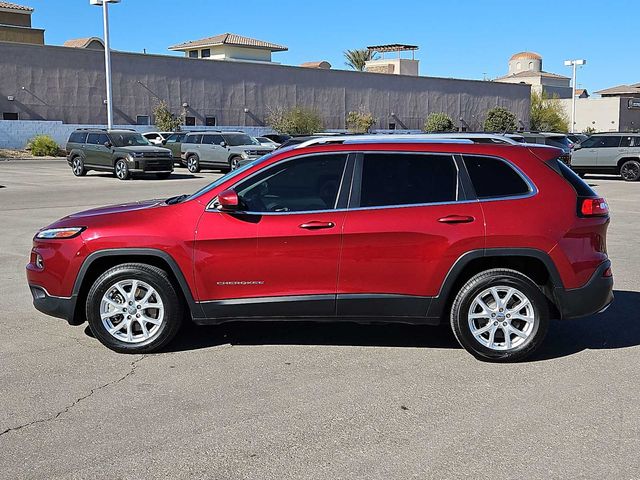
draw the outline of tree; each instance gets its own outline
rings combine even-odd
[[[455,129],[453,121],[450,116],[445,113],[439,112],[441,113],[432,113],[427,116],[423,129],[427,132],[449,132]]]
[[[583,133],[587,135],[592,135],[592,134],[596,133],[597,129],[593,127],[589,126],[585,128],[582,133]]]
[[[371,113],[362,111],[352,111],[347,114],[346,120],[346,125],[349,131],[353,133],[365,133],[369,132],[370,128],[375,124],[376,120]]]
[[[156,127],[161,131],[179,131],[182,120],[181,116],[176,116],[172,113],[170,111],[165,101],[160,101],[154,108],[153,112],[154,114]]]
[[[569,127],[569,121],[565,111],[559,101],[557,96],[550,98],[544,93],[541,94],[534,91],[531,96],[530,126],[532,130],[540,131],[567,132]]]
[[[487,116],[484,123],[484,130],[488,132],[505,132],[514,131],[517,129],[516,124],[516,117],[513,113],[502,107],[494,107],[487,112]]]
[[[343,53],[346,60],[345,64],[354,70],[360,71],[364,71],[365,67],[365,63],[368,61],[377,59],[377,54],[367,49],[356,49],[352,50],[347,50]]]
[[[294,107],[290,109],[284,109],[280,108],[272,110],[266,118],[266,123],[279,133],[293,135],[307,135],[323,130],[323,123],[319,114],[315,111],[307,108],[299,107]]]

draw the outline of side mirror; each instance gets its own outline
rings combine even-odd
[[[161,142],[162,145],[166,145],[167,141],[166,139],[163,139]]]
[[[229,189],[222,192],[218,195],[218,204],[217,209],[223,212],[234,212],[239,210],[240,206],[240,201],[238,195],[233,189]]]
[[[103,144],[106,148],[110,149],[112,146],[112,144],[108,141]]]
[[[582,148],[581,144],[579,143],[577,143],[573,145],[573,150],[578,150]]]
[[[226,147],[227,145],[227,143],[225,141],[221,141],[223,142],[220,142],[220,146],[222,147]]]

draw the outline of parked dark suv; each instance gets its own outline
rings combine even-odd
[[[198,324],[216,324],[233,320],[343,320],[355,322],[398,322],[422,325],[449,323],[461,345],[479,358],[500,361],[524,359],[543,342],[551,318],[568,319],[592,314],[605,309],[612,300],[613,276],[605,245],[609,219],[607,203],[560,160],[561,149],[528,145],[497,138],[502,143],[475,143],[471,140],[396,138],[381,135],[317,139],[269,154],[220,178],[194,194],[94,209],[66,217],[37,232],[26,273],[36,309],[78,325],[87,320],[95,337],[114,351],[132,353],[154,352],[168,343],[176,334],[185,316]]]
[[[68,162],[75,176],[84,176],[89,170],[106,171],[114,173],[120,180],[126,180],[136,173],[153,173],[160,178],[168,178],[173,170],[173,159],[171,150],[151,145],[140,133],[130,130],[78,129],[71,134],[66,147]]]

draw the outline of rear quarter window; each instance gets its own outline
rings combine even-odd
[[[531,192],[531,188],[519,173],[507,162],[501,159],[491,157],[475,156],[463,156],[464,163],[466,167],[478,198],[484,199],[491,198],[498,198],[524,195]]]

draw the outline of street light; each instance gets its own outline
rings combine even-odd
[[[105,62],[106,84],[106,91],[107,117],[108,129],[113,129],[113,113],[112,92],[111,69],[110,51],[109,32],[108,9],[108,3],[119,3],[121,0],[90,0],[90,4],[93,5],[102,6],[103,10],[104,37],[105,51]]]
[[[582,59],[577,59],[575,60],[568,60],[564,61],[564,66],[570,66],[573,68],[572,83],[572,103],[571,126],[570,132],[575,133],[575,125],[576,103],[576,74],[577,66],[581,66],[586,64],[586,60]]]

